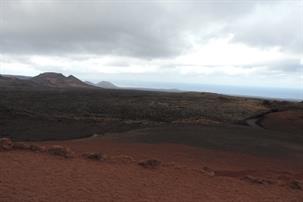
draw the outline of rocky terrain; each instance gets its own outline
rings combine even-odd
[[[228,96],[211,93],[185,92],[172,93],[135,90],[111,89],[96,88],[73,77],[54,73],[46,73],[36,77],[23,79],[4,76],[0,78],[0,201],[141,201],[265,201],[298,202],[303,201],[302,181],[303,177],[303,104],[298,102],[279,101]]]

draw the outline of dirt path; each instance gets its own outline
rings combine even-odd
[[[264,129],[264,128],[260,123],[264,118],[264,117],[268,115],[269,114],[278,112],[275,110],[269,110],[267,111],[262,113],[249,118],[245,119],[245,123],[249,126],[253,128],[255,128]]]
[[[251,119],[247,119],[246,122],[247,125],[253,128],[264,129],[258,122],[261,121],[259,120],[263,118],[253,118]]]

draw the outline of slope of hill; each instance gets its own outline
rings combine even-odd
[[[13,77],[1,76],[0,74],[0,88],[3,89],[18,89],[31,88],[36,86],[36,84],[30,80],[18,79],[20,78]]]
[[[102,81],[98,83],[95,85],[102,88],[111,89],[118,89],[119,87],[108,81]]]
[[[28,80],[32,78],[33,77],[28,76],[18,75],[9,75],[3,74],[5,75],[0,75],[7,78],[15,78],[24,80]]]
[[[120,87],[108,81],[102,81],[96,84],[95,85],[95,86],[107,89],[118,89],[131,90],[142,91],[146,91],[163,92],[183,92],[177,89],[169,89],[153,88],[136,87]],[[91,82],[87,82],[88,84]]]
[[[92,82],[88,81],[85,81],[85,83],[92,86],[96,86],[96,84]]]

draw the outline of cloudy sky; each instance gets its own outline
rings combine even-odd
[[[192,84],[221,84],[228,85],[303,88],[303,0],[274,1],[264,0],[260,1],[246,0],[161,0],[156,1],[146,0],[85,0],[67,0],[63,1],[55,0],[0,0],[0,74],[35,75],[45,71],[60,72],[67,75],[73,74],[84,80],[96,81],[107,80],[126,83],[139,82],[179,83]]]

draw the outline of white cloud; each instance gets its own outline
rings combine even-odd
[[[199,44],[194,42],[196,41],[191,42],[193,45],[193,49],[188,53],[178,57],[177,59],[180,63],[184,62],[185,64],[206,65],[210,66],[219,65],[248,65],[268,63],[277,60],[282,60],[286,59],[295,58],[294,56],[281,52],[280,47],[273,47],[264,49],[262,48],[252,47],[242,43],[238,42],[232,42],[233,36],[234,35],[230,34],[223,38],[211,38],[206,44]]]

